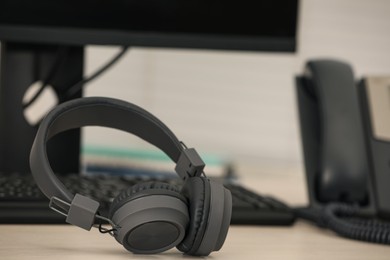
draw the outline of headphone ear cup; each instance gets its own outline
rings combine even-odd
[[[177,187],[165,183],[157,182],[149,182],[135,185],[123,191],[116,197],[111,205],[109,217],[112,221],[120,227],[114,235],[117,241],[123,245],[127,250],[134,253],[149,254],[158,253],[169,249],[175,246],[181,242],[184,236],[189,220],[186,198],[180,193]]]
[[[189,255],[202,256],[207,256],[213,251],[218,251],[222,246],[226,237],[230,223],[232,207],[232,200],[230,191],[226,189],[220,184],[201,177],[193,177],[188,179],[184,185],[182,192],[187,197],[189,201],[190,223],[184,240],[176,247],[181,251]]]

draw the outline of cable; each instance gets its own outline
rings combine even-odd
[[[127,51],[129,46],[123,46],[121,50],[109,61],[97,70],[90,76],[79,81],[65,90],[65,92],[63,95],[64,98],[69,98],[82,89],[83,85],[84,85],[91,81],[95,79],[117,62],[121,58],[122,58]],[[64,48],[58,55],[51,68],[48,74],[40,88],[34,95],[27,103],[23,104],[23,108],[25,109],[32,105],[43,92],[43,91],[48,85],[51,80],[55,75],[58,71],[61,64],[65,59],[68,49],[69,48]]]
[[[82,89],[83,85],[95,79],[108,69],[118,61],[127,52],[128,46],[123,46],[121,50],[108,62],[96,71],[90,76],[81,80],[67,89],[64,96],[68,98],[75,94]]]
[[[334,203],[327,205],[321,209],[307,208],[296,209],[295,212],[298,217],[317,223],[319,226],[327,228],[344,237],[364,241],[383,244],[390,244],[390,222],[386,222],[378,219],[370,219],[362,215],[359,207],[343,204]]]
[[[64,61],[68,53],[69,48],[65,47],[60,47],[58,50],[56,57],[46,77],[43,81],[39,89],[30,100],[25,103],[22,104],[23,109],[26,109],[34,103],[37,99],[43,92],[46,87],[47,87],[49,83],[53,78],[59,70],[60,66]]]
[[[324,212],[324,219],[325,223],[329,228],[342,236],[358,240],[377,243],[386,244],[390,244],[390,223],[379,222],[379,220],[365,219],[361,219],[359,223],[354,223],[353,221],[349,221],[348,218],[353,217],[359,217],[359,208],[347,205],[339,204],[331,204],[326,206]]]

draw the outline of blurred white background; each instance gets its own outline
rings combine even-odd
[[[390,74],[390,0],[302,0],[300,4],[298,31],[298,47],[296,53],[243,52],[139,48],[131,48],[124,58],[106,74],[86,87],[85,96],[103,96],[119,98],[132,102],[149,110],[169,126],[177,136],[189,146],[196,147],[199,152],[225,156],[242,163],[275,163],[283,165],[300,166],[302,162],[301,148],[294,82],[294,76],[302,71],[305,60],[315,58],[335,58],[350,62],[353,66],[357,78],[366,75]],[[94,128],[86,128],[83,134],[83,144],[105,145],[123,148],[150,148],[142,142],[126,134],[111,130]],[[118,47],[91,46],[86,49],[86,75],[90,74],[108,60],[118,51]]]

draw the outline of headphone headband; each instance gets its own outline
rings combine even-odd
[[[74,196],[59,180],[54,174],[47,157],[46,146],[46,142],[52,137],[67,130],[88,126],[100,126],[112,128],[125,131],[133,134],[159,148],[169,156],[177,165],[175,169],[181,178],[186,179],[187,177],[198,176],[203,172],[204,164],[194,149],[184,149],[181,143],[169,128],[152,114],[137,106],[117,99],[97,97],[89,97],[76,99],[60,104],[49,113],[43,120],[40,125],[31,150],[30,159],[31,170],[34,178],[37,184],[48,198],[57,197],[70,202]]]

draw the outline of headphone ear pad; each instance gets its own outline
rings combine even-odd
[[[207,224],[208,214],[210,199],[210,187],[208,184],[206,179],[198,177],[188,178],[183,187],[182,193],[188,198],[189,202],[190,223],[185,236],[184,240],[177,247],[179,250],[187,254],[192,255],[195,248],[199,247],[201,241]]]
[[[129,251],[136,253],[149,254],[158,253],[169,249],[180,243],[184,237],[189,220],[187,204],[186,198],[181,194],[175,186],[159,182],[149,182],[135,185],[121,192],[114,200],[111,206],[110,213],[110,219],[120,227],[115,233],[115,239],[125,247]]]
[[[121,191],[115,198],[112,202],[110,207],[109,214],[109,218],[112,218],[113,214],[122,206],[127,203],[127,202],[143,196],[156,195],[160,194],[165,195],[176,197],[181,200],[187,203],[187,199],[181,194],[179,189],[177,186],[166,183],[160,182],[141,182]]]
[[[188,179],[184,185],[182,192],[189,200],[190,223],[184,240],[176,247],[181,251],[189,255],[202,256],[207,256],[213,251],[218,251],[222,246],[226,237],[230,223],[232,207],[232,200],[230,191],[226,189],[220,184],[201,177],[193,177]]]

